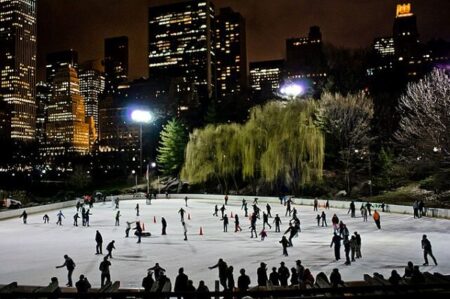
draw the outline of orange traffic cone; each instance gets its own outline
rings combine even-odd
[[[154,223],[157,223],[156,218],[156,216],[154,216]]]
[[[188,215],[188,220],[191,220],[191,217],[189,212]]]
[[[200,229],[199,235],[203,235],[203,231],[201,226]]]
[[[233,218],[234,218],[233,213],[232,211],[230,217]]]

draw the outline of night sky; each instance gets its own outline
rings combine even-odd
[[[396,4],[403,1],[391,0],[212,0],[217,8],[230,6],[244,16],[247,22],[247,38],[248,62],[254,61],[283,58],[285,39],[289,37],[306,36],[311,25],[320,25],[324,41],[339,46],[355,48],[369,46],[376,36],[391,35]],[[147,66],[147,21],[148,7],[162,4],[180,2],[167,0],[38,0],[38,56],[39,78],[43,79],[46,53],[72,48],[78,50],[80,62],[90,59],[103,58],[103,42],[106,37],[125,35],[129,36],[130,56],[130,79],[148,75]],[[417,15],[420,38],[423,41],[438,37],[450,40],[450,0],[411,0],[413,12]]]

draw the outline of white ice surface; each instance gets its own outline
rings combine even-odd
[[[217,269],[209,270],[208,266],[214,265],[220,257],[234,267],[235,282],[239,274],[239,268],[245,268],[252,281],[253,286],[256,282],[256,271],[262,261],[267,262],[269,270],[284,260],[289,268],[294,266],[295,260],[300,259],[305,267],[309,267],[314,276],[322,270],[328,275],[334,267],[338,267],[344,280],[362,280],[363,274],[377,272],[389,276],[391,269],[397,269],[401,275],[407,260],[422,265],[423,257],[420,240],[423,234],[427,234],[432,244],[439,266],[420,267],[422,271],[450,273],[450,221],[430,218],[414,219],[411,215],[381,214],[382,231],[377,229],[372,218],[365,224],[360,217],[351,219],[346,210],[334,209],[326,211],[329,228],[317,227],[316,214],[311,206],[295,206],[299,212],[302,231],[293,241],[294,247],[288,248],[289,257],[282,257],[282,247],[278,242],[283,234],[269,230],[266,240],[250,239],[249,223],[240,207],[241,202],[230,200],[226,212],[230,217],[230,211],[240,216],[242,232],[234,233],[234,219],[230,219],[228,233],[224,233],[222,222],[212,215],[216,201],[190,199],[186,210],[192,216],[187,222],[189,241],[183,241],[183,232],[178,211],[184,204],[184,200],[170,199],[157,199],[147,206],[144,200],[120,202],[121,223],[119,227],[114,226],[115,211],[110,202],[96,204],[92,210],[91,227],[72,226],[75,207],[62,210],[65,216],[62,227],[55,224],[57,211],[49,212],[50,224],[43,224],[42,214],[29,215],[27,226],[19,218],[0,221],[0,285],[15,281],[24,285],[48,285],[51,276],[57,276],[61,285],[66,283],[66,269],[54,269],[64,262],[63,255],[68,254],[77,263],[72,280],[77,281],[80,274],[85,274],[94,286],[100,285],[100,273],[98,268],[103,256],[95,255],[95,233],[98,229],[104,237],[104,248],[111,240],[115,239],[117,250],[113,251],[111,274],[112,280],[120,280],[123,287],[140,287],[142,279],[146,274],[146,269],[159,262],[173,283],[179,267],[184,267],[186,273],[196,286],[203,279],[211,290],[218,275]],[[331,218],[334,212],[345,222],[351,233],[358,231],[362,238],[362,258],[348,266],[344,266],[345,256],[341,246],[341,261],[335,262],[333,249],[329,247],[332,235]],[[136,237],[124,238],[125,221],[134,221],[138,219],[144,222],[146,230],[152,233],[151,238],[142,238],[142,244],[136,244]],[[272,202],[272,215],[279,213],[282,218],[282,231],[286,229],[289,217],[284,217],[285,208],[278,203]],[[161,236],[161,216],[165,217],[168,223],[167,236]],[[138,201],[141,209],[141,217],[136,217],[134,208]],[[265,202],[261,200],[259,206],[265,211]],[[257,231],[261,231],[262,223],[258,220]],[[205,235],[199,236],[200,226]],[[152,223],[155,215],[158,223]]]

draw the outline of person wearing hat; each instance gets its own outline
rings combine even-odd
[[[432,247],[430,241],[428,240],[426,235],[423,235],[422,242],[421,240],[422,248],[424,251],[424,257],[425,263],[422,265],[427,266],[428,264],[428,260],[427,256],[430,255],[434,262],[436,266],[438,265],[436,260],[432,252]]]
[[[288,268],[286,267],[284,262],[282,262],[281,261],[280,266],[278,269],[279,278],[280,282],[280,285],[286,287],[288,284],[288,280],[290,276],[290,273]]]
[[[267,281],[268,281],[266,265],[263,261],[262,263],[261,261],[260,266],[257,270],[257,276],[258,286],[267,286]]]

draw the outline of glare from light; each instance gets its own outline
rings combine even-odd
[[[134,110],[131,114],[131,118],[134,122],[141,123],[150,123],[153,118],[151,113],[149,112],[151,111],[143,110]]]
[[[152,168],[155,168],[156,167],[156,163],[154,162],[152,162],[151,165]]]
[[[281,94],[291,97],[296,97],[303,93],[303,87],[297,84],[290,84],[283,86],[280,90]]]

